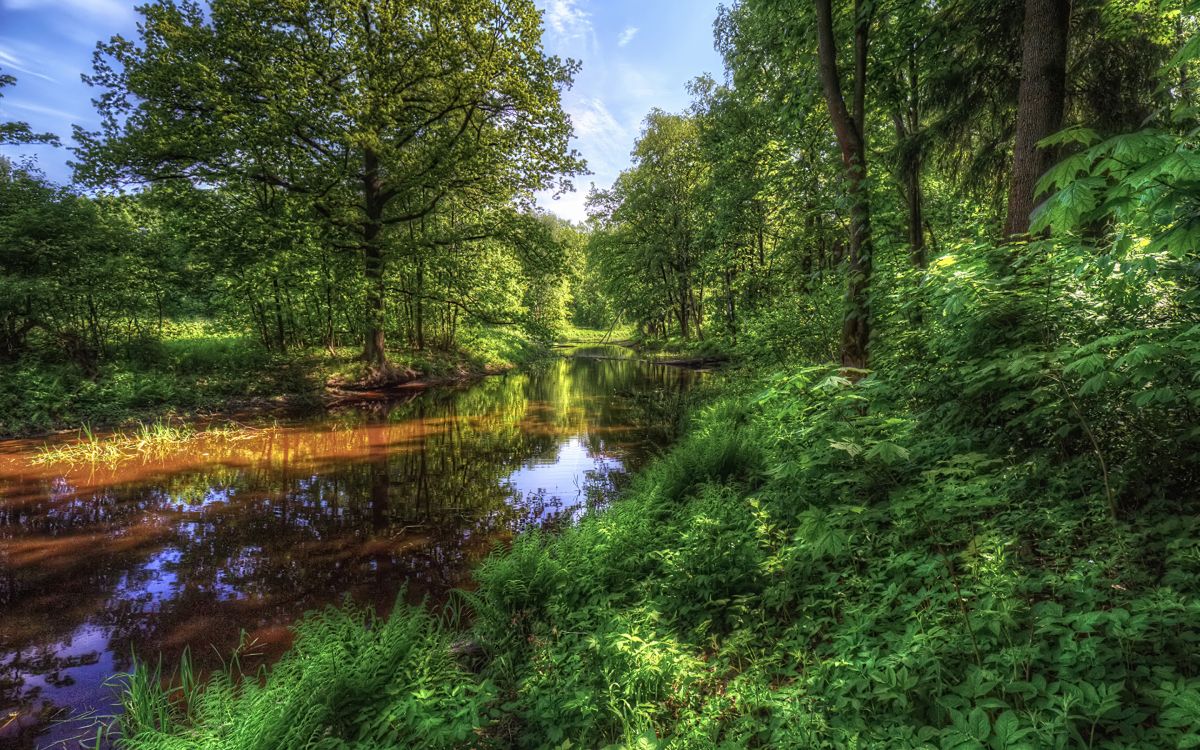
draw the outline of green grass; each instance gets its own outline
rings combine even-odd
[[[977,405],[994,398],[960,382],[943,385],[962,394],[960,403],[921,397],[907,368],[854,383],[818,367],[744,383],[702,412],[686,440],[637,478],[622,500],[556,536],[524,534],[477,569],[478,589],[457,596],[471,623],[461,636],[478,644],[485,655],[478,675],[452,661],[448,623],[406,608],[383,624],[333,610],[301,623],[298,648],[264,678],[241,682],[226,676],[174,699],[138,673],[119,728],[126,748],[410,747],[939,748],[1194,747],[1200,740],[1200,527],[1191,498],[1151,492],[1113,519],[1092,451],[1021,440],[1026,430],[1043,435],[1046,428],[1023,421],[996,424]],[[1070,419],[1074,408],[1061,402],[1040,419]],[[1008,353],[987,353],[985,362],[1010,362]],[[1011,387],[1000,376],[989,388]],[[969,373],[992,371],[978,362]]]
[[[146,339],[116,347],[95,373],[88,374],[75,365],[35,355],[0,367],[0,436],[27,435],[81,426],[112,427],[263,405],[285,395],[293,402],[319,403],[327,382],[359,379],[365,371],[356,348],[297,350],[284,355],[268,353],[254,340],[194,324],[168,326],[165,339]],[[415,352],[399,349],[388,352],[395,365],[412,371],[414,377],[441,379],[496,371],[538,360],[547,350],[516,331],[497,328],[465,331],[456,350]]]
[[[114,465],[134,458],[165,455],[178,451],[199,440],[240,441],[260,435],[263,429],[235,423],[226,423],[199,428],[184,422],[160,421],[138,423],[133,429],[99,435],[90,428],[80,428],[76,441],[43,446],[32,460],[36,464],[95,464]]]
[[[598,329],[582,328],[572,325],[567,325],[557,336],[558,342],[565,344],[587,344],[616,343],[629,341],[634,338],[635,330],[632,325],[624,324],[618,324],[610,328]]]
[[[631,344],[638,351],[650,357],[660,360],[685,359],[728,359],[734,354],[734,349],[728,341],[719,337],[710,336],[702,340],[694,338],[683,339],[677,335],[665,338],[635,338]]]
[[[304,352],[285,357],[268,354],[253,341],[226,334],[188,330],[176,338],[142,341],[115,349],[93,374],[86,373],[76,365],[32,356],[0,368],[0,435],[32,434],[86,424],[97,428],[226,409],[258,399],[264,399],[286,394],[317,395],[321,387],[326,358],[319,352]]]

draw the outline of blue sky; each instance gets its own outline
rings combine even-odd
[[[719,0],[536,0],[545,17],[547,51],[580,60],[584,65],[564,103],[574,122],[577,135],[576,145],[594,174],[576,179],[576,192],[554,201],[549,195],[538,196],[541,205],[567,219],[578,220],[585,218],[584,201],[590,183],[607,186],[628,163],[628,156],[646,113],[654,106],[676,112],[687,106],[686,82],[704,72],[720,77],[722,66],[712,44],[712,25]],[[17,86],[7,89],[0,103],[0,119],[28,121],[36,130],[56,132],[69,146],[72,123],[94,130],[99,121],[90,102],[92,93],[79,76],[90,69],[92,50],[97,40],[119,33],[131,37],[135,29],[137,0],[0,0],[0,69],[17,77]],[[51,180],[69,182],[68,149],[0,147],[4,156],[34,155]]]

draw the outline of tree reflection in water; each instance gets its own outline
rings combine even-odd
[[[32,467],[33,443],[12,441],[0,448],[0,744],[31,748],[77,735],[80,724],[54,721],[91,710],[110,711],[113,695],[103,681],[131,665],[131,654],[162,655],[168,667],[187,647],[201,666],[217,666],[246,633],[250,643],[241,662],[247,669],[278,656],[290,642],[289,624],[306,611],[349,598],[387,611],[402,589],[409,600],[438,599],[450,588],[466,583],[471,566],[499,540],[526,526],[560,524],[609,497],[621,475],[671,439],[676,409],[695,374],[628,361],[564,358],[537,372],[490,378],[467,389],[424,393],[401,403],[372,404],[264,430],[249,440],[195,443],[179,455],[133,460],[111,467]]]

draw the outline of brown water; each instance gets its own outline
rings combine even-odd
[[[167,672],[186,647],[201,667],[215,666],[238,645],[243,632],[252,642],[242,665],[249,669],[278,656],[290,642],[289,625],[307,611],[349,598],[386,612],[402,590],[409,601],[436,600],[452,587],[468,585],[472,564],[521,527],[564,524],[609,498],[623,475],[670,441],[674,412],[695,374],[684,370],[615,359],[562,359],[539,371],[489,378],[465,389],[430,391],[399,401],[359,406],[281,423],[240,440],[200,440],[181,452],[106,466],[36,466],[30,462],[44,441],[0,441],[0,748],[74,746],[87,713],[111,714],[116,691],[105,681],[131,666],[131,654],[162,659]]]

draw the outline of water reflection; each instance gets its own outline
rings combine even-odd
[[[561,523],[607,496],[621,475],[671,438],[671,411],[694,376],[686,371],[617,360],[563,359],[538,372],[491,378],[465,390],[424,393],[402,403],[372,404],[264,430],[247,440],[200,442],[181,455],[130,461],[115,467],[34,467],[28,462],[35,445],[15,440],[0,446],[0,746],[26,748],[56,743],[78,733],[78,725],[54,720],[89,709],[111,710],[112,690],[102,686],[108,675],[130,668],[131,653],[163,655],[169,665],[187,646],[202,665],[235,648],[244,630],[254,644],[243,662],[248,668],[278,655],[289,643],[288,625],[304,612],[348,597],[387,610],[403,587],[414,601],[465,583],[471,565],[499,539],[527,525]]]

